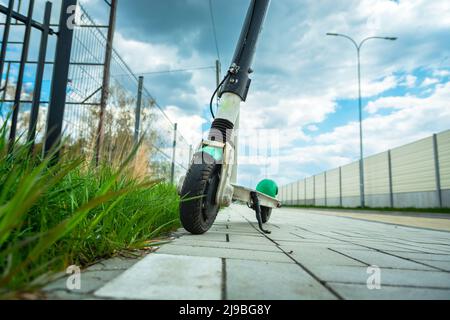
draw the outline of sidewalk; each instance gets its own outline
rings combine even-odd
[[[82,290],[74,292],[65,290],[65,278],[47,286],[50,299],[182,299],[192,300],[215,299],[375,299],[450,299],[450,233],[394,225],[325,214],[313,210],[281,209],[274,211],[271,221],[266,227],[273,233],[266,236],[259,232],[253,211],[243,206],[236,205],[221,212],[212,230],[203,236],[192,236],[180,229],[175,235],[176,239],[140,260],[113,259],[101,265],[92,267],[81,275]],[[379,267],[381,290],[369,290],[367,284],[369,278],[376,269],[367,269],[375,265]]]

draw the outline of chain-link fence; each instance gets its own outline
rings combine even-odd
[[[101,160],[111,162],[120,161],[121,157],[132,149],[138,138],[142,141],[137,158],[141,170],[158,178],[176,181],[180,175],[187,170],[191,153],[190,145],[176,129],[175,123],[167,116],[147,89],[140,86],[140,80],[113,47],[109,66],[110,84],[107,93],[108,99],[105,105],[103,128],[104,138],[101,148]],[[108,26],[98,24],[89,14],[83,6],[83,1],[79,1],[73,32],[62,135],[66,146],[78,154],[94,157],[98,141],[101,99],[104,92],[103,83],[107,42]],[[1,116],[4,123],[15,106],[14,95],[17,85],[18,70],[22,62],[20,58],[22,51],[20,47],[24,45],[23,31],[26,27],[26,21],[18,21],[14,23],[9,36],[6,40],[8,45],[5,69],[2,75],[2,85],[7,88],[0,93]],[[27,135],[35,85],[33,74],[38,63],[27,58],[27,74],[31,75],[23,81],[17,125],[18,137],[23,140]],[[46,135],[49,105],[51,98],[51,80],[56,58],[49,54],[52,58],[45,62],[45,75],[43,79],[36,132],[36,144],[42,143]],[[30,41],[29,57],[39,49],[38,41]],[[24,4],[20,0],[14,4],[14,11],[23,11]],[[47,48],[50,53],[56,49],[55,40],[51,39]],[[6,15],[0,15],[0,22],[3,29],[6,24]],[[5,12],[11,1],[0,0]],[[51,26],[53,31],[59,30],[58,25],[53,22]],[[52,2],[60,4],[61,0]]]

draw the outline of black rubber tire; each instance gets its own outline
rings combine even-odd
[[[262,207],[261,205],[261,213],[262,223],[267,223],[270,219],[272,211],[272,208],[266,207]]]
[[[221,165],[216,164],[215,160],[209,155],[204,153],[199,153],[194,156],[193,163],[187,173],[182,189],[181,196],[183,200],[180,204],[180,219],[183,226],[187,231],[193,234],[198,235],[206,233],[212,226],[217,216],[220,207],[216,202],[216,197],[218,186],[220,179]]]

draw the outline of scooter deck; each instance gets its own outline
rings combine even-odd
[[[259,201],[261,206],[265,207],[274,208],[280,208],[282,205],[280,201],[275,198],[273,198],[257,191],[249,188],[232,184],[234,191],[233,196],[233,200],[237,200],[242,201],[248,203],[252,203],[252,200],[251,193],[256,193],[258,196]]]

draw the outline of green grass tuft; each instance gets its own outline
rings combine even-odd
[[[116,170],[105,164],[95,168],[82,159],[65,160],[51,166],[49,160],[28,156],[29,147],[16,145],[13,155],[7,155],[6,130],[4,126],[0,131],[0,297],[13,298],[20,292],[31,291],[40,287],[49,279],[49,275],[63,270],[70,265],[85,266],[123,251],[144,248],[148,241],[180,226],[178,209],[180,200],[174,186],[147,178],[136,179],[127,169],[127,163],[131,161],[132,155]]]

